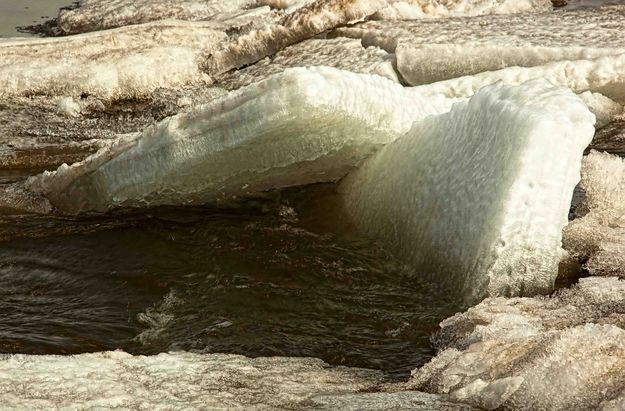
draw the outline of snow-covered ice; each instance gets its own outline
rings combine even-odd
[[[487,299],[477,306],[443,321],[434,340],[440,352],[432,361],[413,373],[412,387],[429,392],[449,395],[454,399],[487,409],[526,410],[557,410],[610,408],[624,401],[625,388],[625,282],[614,278],[585,278],[570,289],[560,291],[552,297],[518,298],[497,298]]]
[[[415,124],[409,133],[385,147],[347,177],[340,185],[345,211],[359,228],[384,242],[405,260],[415,265],[420,272],[429,273],[440,281],[451,281],[465,293],[468,302],[489,295],[517,295],[549,291],[553,286],[562,254],[561,243],[562,228],[566,225],[573,190],[579,179],[581,158],[594,133],[594,117],[581,100],[567,89],[555,87],[544,81],[536,81],[519,86],[494,85],[483,88],[467,102],[457,103],[448,114],[429,117]]]

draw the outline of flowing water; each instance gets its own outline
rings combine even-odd
[[[398,263],[374,242],[344,233],[315,232],[303,227],[294,210],[281,201],[248,205],[229,211],[202,208],[161,209],[113,216],[67,219],[4,217],[1,226],[4,240],[0,247],[0,352],[67,354],[118,349],[141,355],[176,350],[235,353],[251,356],[314,356],[335,364],[381,369],[396,377],[406,377],[412,369],[426,362],[433,354],[428,338],[439,322],[457,309],[452,294]]]

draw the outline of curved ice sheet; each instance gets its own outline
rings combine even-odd
[[[595,275],[617,275],[625,279],[625,159],[601,152],[592,151],[583,161],[581,186],[585,193],[585,197],[582,207],[587,213],[582,217],[574,220],[565,228],[563,242],[565,249],[581,262],[589,273]]]
[[[515,66],[531,67],[561,60],[586,60],[625,53],[625,39],[622,35],[622,29],[625,24],[625,6],[614,6],[590,10],[546,13],[539,14],[495,15],[427,21],[370,21],[353,26],[337,29],[333,34],[362,39],[364,46],[374,45],[396,54],[398,71],[409,84],[416,85]]]
[[[432,361],[413,373],[412,387],[434,393],[449,394],[453,398],[487,409],[528,410],[558,410],[612,408],[625,402],[625,282],[614,278],[586,278],[571,289],[563,290],[551,297],[519,298],[508,299],[500,298],[487,299],[477,306],[443,321],[434,341],[440,352]]]
[[[416,122],[409,133],[385,147],[347,177],[341,185],[345,211],[362,230],[383,240],[400,256],[425,273],[430,273],[440,281],[450,281],[463,291],[468,301],[489,295],[517,295],[548,291],[552,288],[562,254],[561,247],[562,228],[566,225],[573,190],[578,181],[582,156],[594,133],[594,118],[582,101],[567,89],[554,87],[542,80],[514,87],[497,84],[483,88],[470,101],[455,104],[449,113]]]
[[[335,69],[319,67],[310,69],[296,68],[251,85],[191,111],[164,120],[140,133],[123,137],[107,148],[81,162],[31,179],[29,184],[33,190],[44,193],[62,212],[75,213],[92,210],[103,211],[112,207],[213,202],[274,188],[324,181],[334,181],[342,177],[364,158],[407,131],[413,122],[428,115],[446,112],[455,100],[442,97],[421,98],[420,94],[379,76],[356,74]]]

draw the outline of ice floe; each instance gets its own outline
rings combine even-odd
[[[549,291],[553,286],[562,254],[561,247],[562,229],[566,224],[573,189],[579,180],[581,158],[594,133],[594,118],[582,101],[567,89],[555,87],[544,81],[536,81],[515,87],[498,84],[483,88],[467,102],[457,103],[448,114],[429,117],[415,124],[408,134],[386,146],[346,178],[341,185],[345,211],[359,228],[382,240],[402,258],[441,281],[451,281],[464,291],[469,301],[489,295],[517,295]]]
[[[561,60],[584,60],[625,53],[625,41],[622,35],[622,28],[625,23],[625,6],[612,6],[598,9],[525,15],[493,15],[470,18],[454,18],[430,21],[371,21],[335,30],[334,35],[362,39],[364,46],[377,46],[397,55],[397,69],[409,84],[416,85],[515,66],[530,67]]]
[[[413,373],[412,387],[434,393],[448,394],[454,399],[487,409],[532,410],[539,409],[557,410],[611,408],[623,403],[625,390],[625,282],[614,278],[586,278],[573,288],[561,291],[551,297],[487,299],[477,306],[444,321],[434,340],[440,352],[432,361]]]
[[[261,82],[233,92],[211,103],[167,119],[138,133],[121,137],[112,144],[84,161],[31,179],[28,187],[44,194],[63,212],[103,211],[112,207],[194,203],[223,200],[264,190],[323,181],[335,181],[342,177],[363,159],[409,130],[414,121],[429,115],[447,112],[456,99],[422,97],[418,91],[404,88],[388,79],[372,75],[356,74],[336,69],[319,67],[290,69]]]
[[[574,220],[564,229],[564,247],[576,258],[581,261],[589,273],[595,275],[616,275],[625,278],[625,159],[602,152],[592,151],[584,160],[582,170],[582,177],[581,186],[585,193],[582,209],[588,213],[582,217]]]

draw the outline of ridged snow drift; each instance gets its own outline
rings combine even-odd
[[[194,203],[225,200],[238,196],[274,188],[324,181],[334,181],[342,177],[362,160],[387,143],[408,131],[413,121],[429,115],[447,112],[455,100],[444,98],[421,98],[419,94],[382,77],[371,75],[361,75],[329,68],[296,68],[251,85],[191,111],[164,120],[140,133],[126,136],[82,162],[30,179],[29,188],[46,195],[62,212],[104,211],[112,207]]]
[[[625,21],[625,6],[611,6],[597,9],[536,14],[496,15],[428,21],[370,21],[353,26],[336,29],[335,35],[362,39],[364,46],[377,46],[397,55],[397,69],[409,84],[416,85],[515,66],[531,67],[562,60],[585,60],[625,53],[625,41],[622,32]]]
[[[565,228],[563,242],[565,249],[581,262],[591,275],[617,275],[625,279],[625,159],[605,153],[592,151],[583,161],[581,186],[585,193],[585,197],[582,207],[587,213],[582,217],[574,220]]]
[[[449,113],[430,117],[416,123],[409,133],[384,148],[347,177],[340,187],[346,213],[351,216],[356,226],[387,243],[400,257],[416,266],[420,272],[430,273],[441,281],[449,281],[459,287],[469,302],[484,296],[529,294],[551,290],[555,280],[561,255],[561,232],[566,223],[573,190],[578,181],[582,156],[594,133],[594,118],[582,101],[567,89],[554,87],[542,80],[514,87],[497,84],[483,88],[470,101],[455,104]]]
[[[563,290],[551,297],[519,298],[506,299],[498,298],[487,299],[477,306],[443,321],[433,340],[439,353],[432,361],[413,373],[412,388],[440,394],[448,394],[453,398],[484,409],[519,410],[589,410],[593,409],[616,410],[625,403],[625,282],[614,278],[585,278],[570,289]]]

